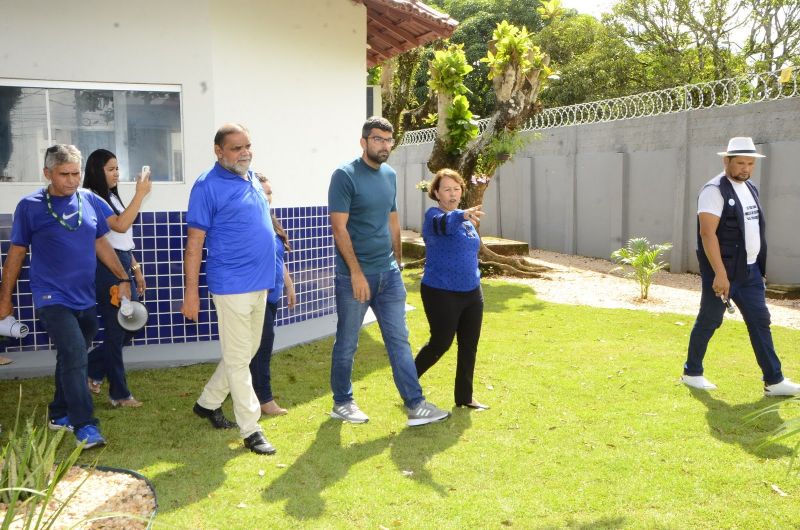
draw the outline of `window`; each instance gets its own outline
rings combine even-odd
[[[0,79],[0,182],[39,182],[43,180],[42,169],[45,149],[55,143],[75,144],[83,155],[84,161],[96,149],[103,148],[116,153],[120,165],[120,181],[133,181],[143,165],[150,165],[154,181],[183,182],[183,160],[180,89],[173,86],[95,84],[32,82]]]

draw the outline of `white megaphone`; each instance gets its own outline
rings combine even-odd
[[[130,332],[137,332],[145,326],[149,317],[149,313],[145,305],[137,301],[132,301],[125,296],[121,297],[120,308],[117,315],[118,322],[122,328]]]
[[[0,335],[16,338],[23,338],[27,336],[29,332],[29,329],[27,325],[16,320],[13,316],[9,315],[0,321]]]

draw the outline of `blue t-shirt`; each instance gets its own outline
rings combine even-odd
[[[274,235],[268,202],[258,181],[249,171],[244,179],[216,163],[210,170],[200,176],[192,187],[187,214],[188,227],[202,230],[206,233],[205,244],[207,249],[206,274],[209,291],[214,294],[240,294],[273,288],[275,279],[275,260]]]
[[[64,227],[49,213],[43,189],[25,197],[18,203],[13,218],[11,244],[30,248],[30,287],[35,308],[39,308],[51,305],[62,305],[78,311],[94,307],[96,303],[95,288],[96,253],[95,248],[96,239],[104,236],[109,230],[106,218],[114,213],[103,200],[89,190],[81,189],[71,196],[50,196],[53,211],[71,227],[77,227],[79,198],[81,207],[81,224],[75,232]]]
[[[437,207],[431,207],[426,213],[422,233],[425,244],[426,257],[422,284],[438,289],[465,292],[474,290],[480,286],[480,271],[478,267],[478,253],[480,246],[480,238],[472,223],[464,220],[464,210],[458,209],[446,212]]]
[[[285,248],[282,240],[276,233],[274,237],[275,251],[275,283],[274,288],[270,290],[267,300],[270,303],[277,304],[282,296],[284,287],[284,274]]]
[[[346,226],[351,239],[354,252],[364,274],[376,274],[397,268],[388,221],[389,213],[396,211],[396,172],[388,165],[384,163],[378,169],[374,169],[364,162],[362,158],[358,158],[334,170],[328,192],[328,202],[329,212],[349,213],[349,217]],[[336,247],[336,273],[350,275],[350,270]]]

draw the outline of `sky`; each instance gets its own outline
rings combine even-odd
[[[580,13],[584,13],[593,15],[600,20],[601,13],[610,12],[612,6],[617,0],[561,0],[562,7],[575,9]]]

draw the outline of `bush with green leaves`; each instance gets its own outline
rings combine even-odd
[[[644,300],[648,299],[649,290],[653,274],[667,267],[667,263],[660,260],[662,254],[672,248],[672,243],[651,244],[646,237],[631,238],[626,246],[615,251],[610,255],[613,262],[632,267],[634,271],[628,274],[639,282],[640,290],[640,297]]]
[[[520,65],[519,71],[523,76],[534,66],[530,59],[530,50],[536,47],[532,44],[531,35],[525,27],[520,28],[504,20],[498,24],[493,33],[493,39],[490,45],[494,48],[494,52],[490,49],[481,61],[489,66],[488,79],[492,80],[495,76],[502,75],[508,65]]]
[[[430,62],[428,86],[435,91],[440,91],[451,96],[467,94],[469,90],[463,82],[465,76],[473,70],[467,61],[462,44],[452,44],[445,49],[436,51],[433,58]]]
[[[447,150],[452,154],[459,154],[464,150],[468,143],[476,138],[479,132],[479,128],[472,113],[469,109],[469,104],[467,98],[463,95],[458,95],[453,98],[452,104],[448,107],[446,122],[448,129],[448,141]]]

